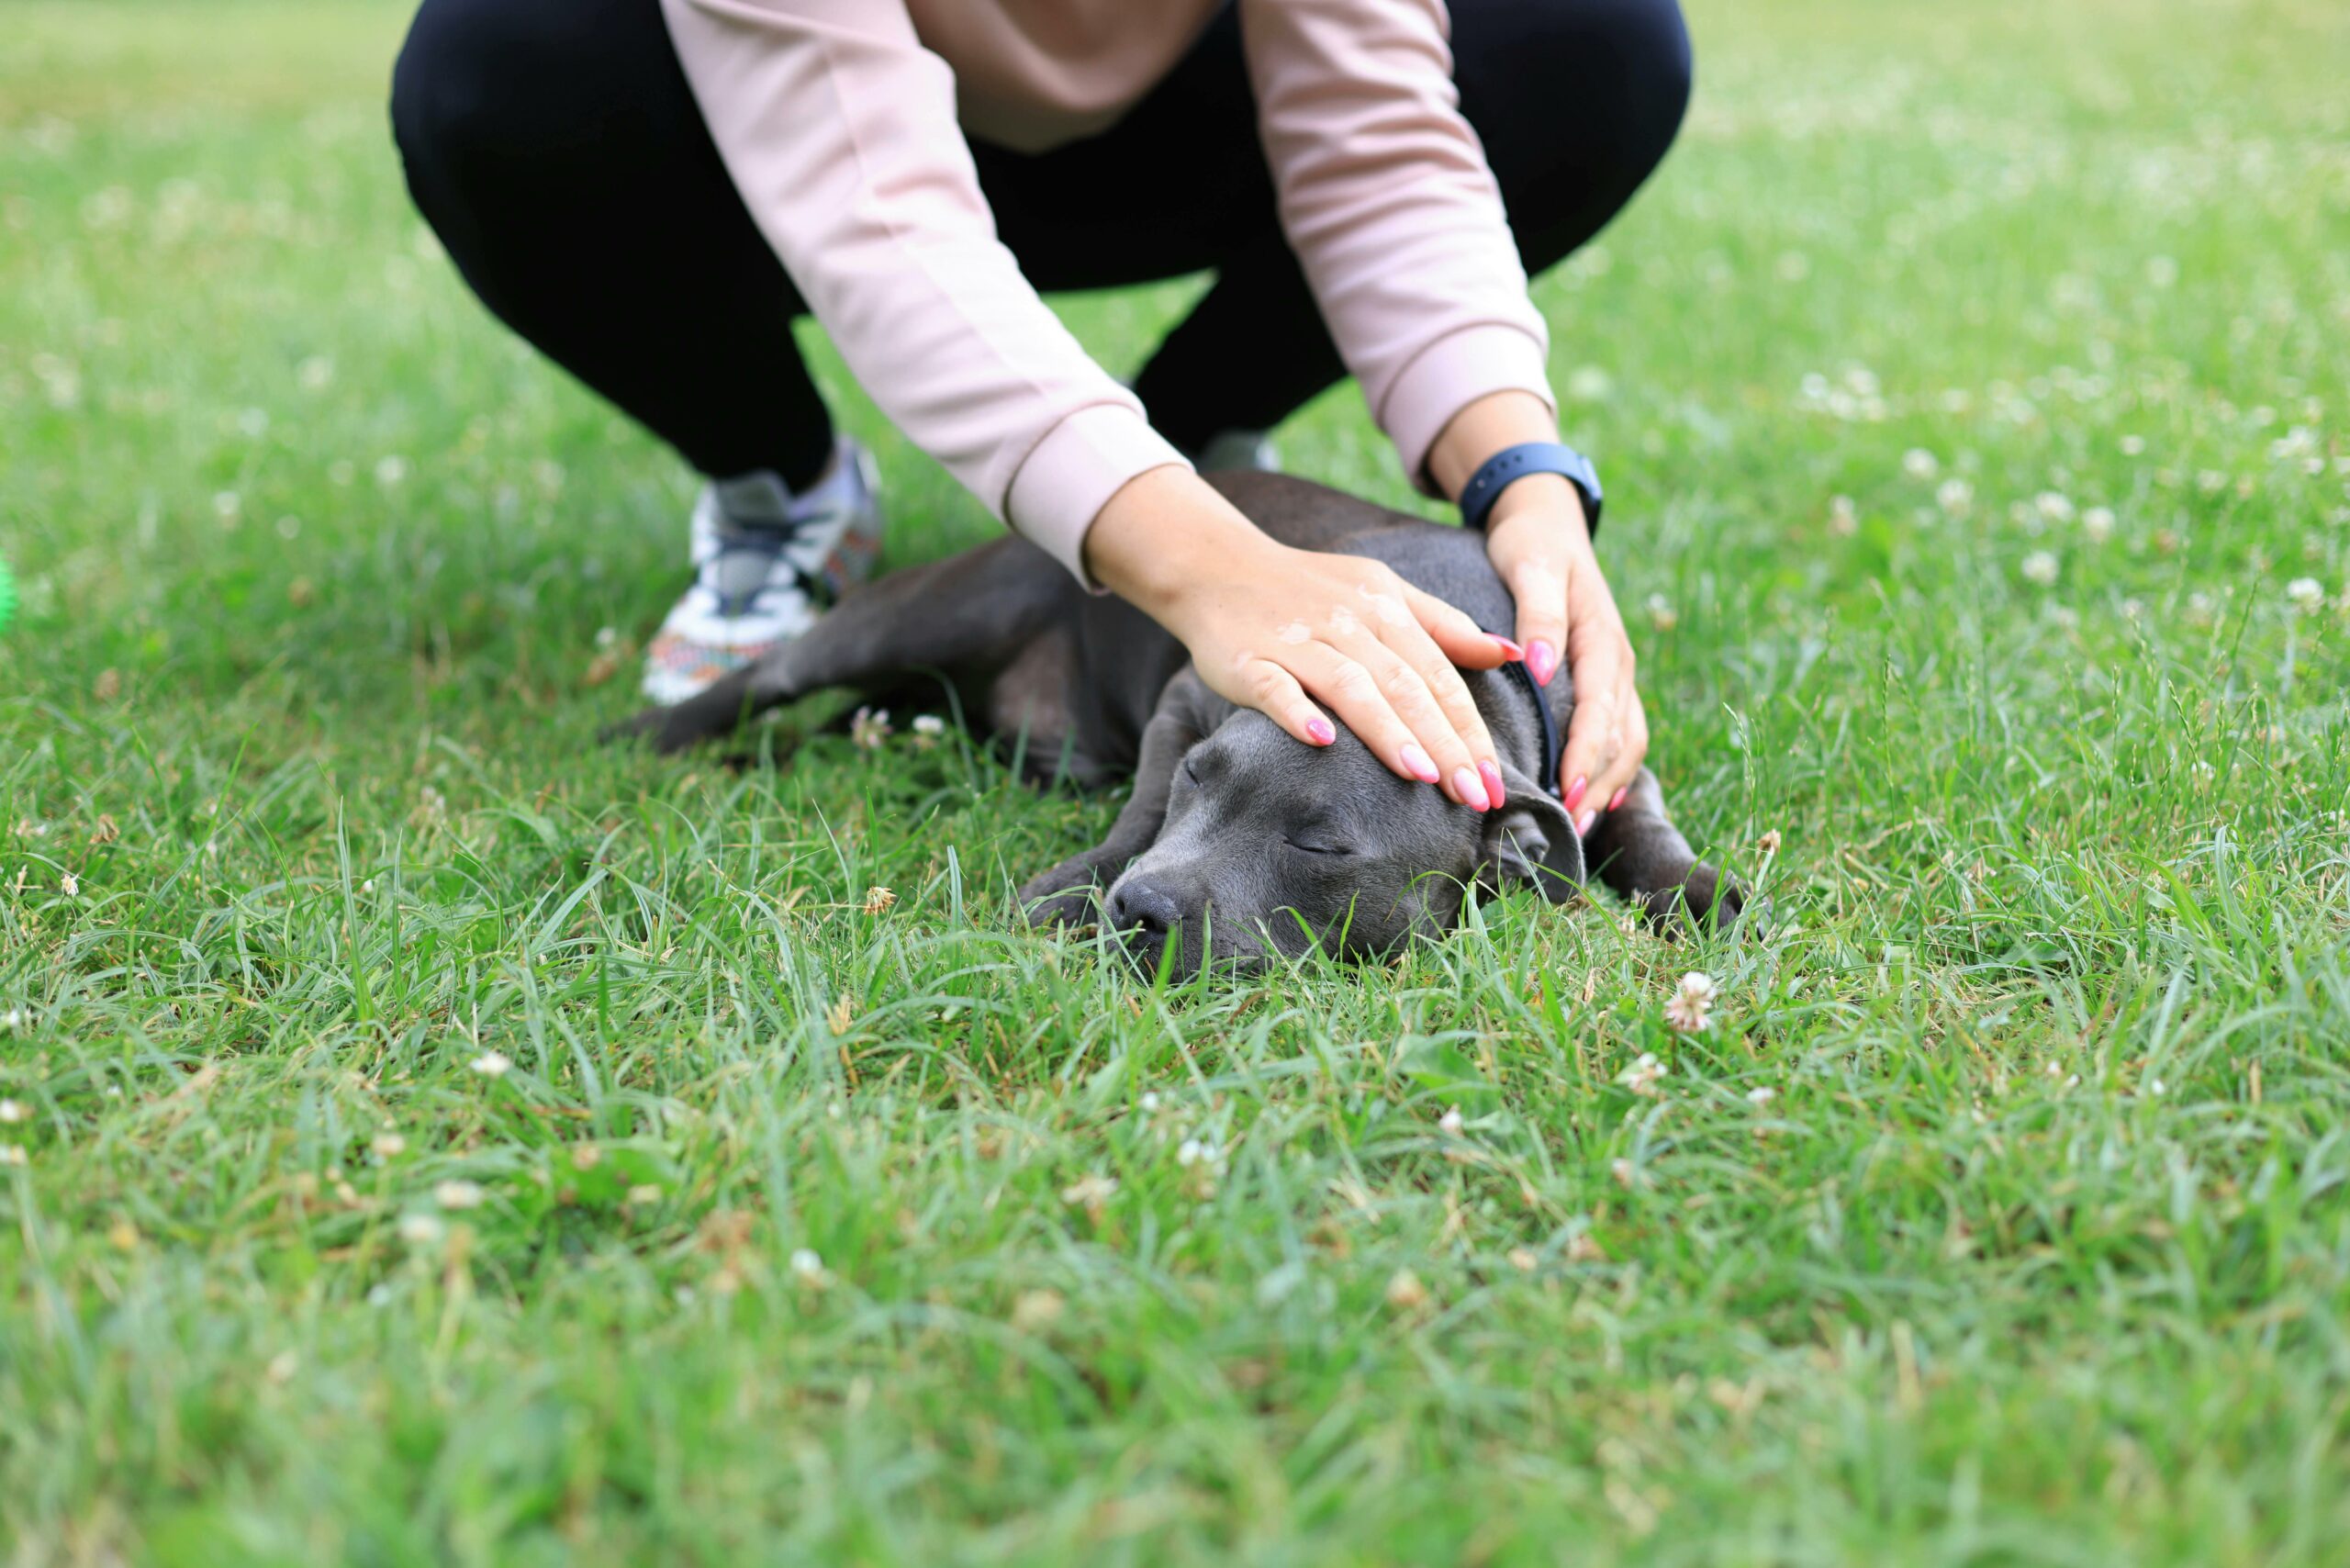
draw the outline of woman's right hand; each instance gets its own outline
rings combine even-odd
[[[1097,580],[1148,614],[1184,644],[1203,681],[1230,701],[1259,710],[1303,743],[1323,746],[1336,738],[1326,706],[1398,776],[1438,785],[1451,800],[1478,811],[1500,807],[1505,798],[1493,743],[1458,669],[1489,669],[1524,655],[1515,643],[1483,632],[1461,611],[1410,586],[1381,561],[1292,548],[1270,538],[1192,472],[1170,465],[1147,472],[1125,485],[1097,516],[1085,539],[1085,564]]]

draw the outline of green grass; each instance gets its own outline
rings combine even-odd
[[[0,669],[0,1562],[2338,1563],[2350,1523],[2350,36],[2333,2],[1696,5],[1699,101],[1662,177],[1599,246],[1541,284],[1572,432],[1608,467],[1607,563],[1635,622],[1661,772],[1691,834],[1774,896],[1768,938],[1662,945],[1610,907],[1502,902],[1397,965],[1155,992],[1091,945],[1018,931],[1007,887],[1097,833],[1115,801],[1029,792],[958,744],[868,754],[825,736],[740,776],[592,745],[631,700],[633,649],[676,585],[688,476],[483,316],[405,204],[382,109],[396,6],[71,3],[0,6],[0,551],[25,590]],[[902,562],[985,536],[986,519],[843,387],[845,420],[884,453]],[[1350,389],[1282,432],[1292,467],[1393,500],[1404,492]],[[1122,371],[1187,297],[1181,287],[1066,303],[1075,327]],[[1662,1004],[1686,969],[1720,981],[1714,1028],[1675,1037]],[[1670,1074],[1638,1094],[1618,1075],[1651,1050]]]

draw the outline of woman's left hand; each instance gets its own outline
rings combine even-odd
[[[1517,640],[1527,650],[1526,665],[1539,685],[1548,686],[1562,661],[1573,681],[1573,708],[1559,774],[1564,804],[1580,833],[1588,834],[1600,812],[1617,806],[1642,765],[1650,735],[1635,679],[1636,660],[1621,616],[1597,561],[1578,491],[1559,476],[1530,475],[1510,485],[1495,501],[1486,523],[1489,558],[1516,598]]]

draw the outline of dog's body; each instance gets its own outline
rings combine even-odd
[[[1499,670],[1465,675],[1494,741],[1510,797],[1505,809],[1480,814],[1393,775],[1345,730],[1331,747],[1305,747],[1256,711],[1235,708],[1199,681],[1180,642],[1119,599],[1089,595],[1041,551],[1010,537],[943,561],[891,574],[845,599],[808,634],[676,708],[645,711],[630,726],[669,752],[731,731],[754,711],[839,686],[899,710],[933,704],[942,680],[954,689],[968,722],[985,734],[1023,737],[1028,775],[1101,786],[1131,774],[1135,790],[1103,843],[1034,879],[1021,895],[1037,923],[1087,919],[1096,904],[1152,960],[1174,936],[1181,969],[1309,950],[1375,955],[1414,933],[1449,929],[1469,885],[1533,880],[1555,900],[1586,879],[1586,855],[1603,883],[1657,915],[1737,916],[1740,890],[1695,860],[1645,768],[1626,801],[1580,842],[1561,804],[1539,789],[1545,733],[1534,702],[1548,700],[1563,735],[1573,695],[1563,670],[1543,693]],[[1391,511],[1293,477],[1237,472],[1210,479],[1268,534],[1293,546],[1373,557],[1493,630],[1512,627],[1515,608],[1475,535]]]

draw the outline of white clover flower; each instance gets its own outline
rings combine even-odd
[[[796,1278],[811,1282],[822,1282],[828,1275],[819,1253],[811,1249],[800,1247],[791,1253],[789,1260],[789,1270]]]
[[[1716,983],[1707,974],[1693,971],[1684,976],[1666,1009],[1667,1021],[1672,1027],[1683,1033],[1698,1033],[1707,1028],[1709,1010],[1718,994]]]
[[[1911,478],[1921,481],[1933,478],[1941,469],[1939,460],[1933,453],[1923,448],[1913,448],[1905,453],[1901,461],[1904,473]]]
[[[1117,1179],[1090,1172],[1062,1190],[1062,1201],[1071,1205],[1084,1207],[1097,1215],[1103,1205],[1118,1192],[1120,1184]]]
[[[216,516],[225,524],[236,522],[241,513],[241,498],[238,492],[231,490],[223,490],[215,493],[211,504]]]
[[[914,734],[934,738],[941,736],[946,729],[945,720],[934,714],[921,714],[912,721],[912,728]]]
[[[2044,489],[2034,498],[2033,505],[2040,516],[2052,522],[2071,521],[2076,513],[2074,503],[2061,492]]]
[[[2084,534],[2091,543],[2102,543],[2109,540],[2115,531],[2117,521],[2116,515],[2111,509],[2100,506],[2088,509],[2080,516]]]
[[[1619,1186],[1628,1189],[1635,1184],[1637,1174],[1635,1168],[1629,1159],[1618,1158],[1611,1160],[1610,1172],[1612,1177]]]
[[[1220,1167],[1224,1158],[1222,1149],[1214,1137],[1186,1137],[1179,1146],[1176,1156],[1179,1166],[1189,1167],[1196,1164],[1214,1169]]]
[[[1439,1129],[1447,1135],[1457,1136],[1463,1131],[1464,1120],[1458,1107],[1448,1107],[1440,1118],[1438,1124]]]
[[[1858,526],[1856,509],[1851,498],[1840,495],[1831,498],[1830,505],[1829,528],[1830,533],[1839,537],[1850,537],[1856,533]]]
[[[1973,486],[1965,479],[1953,476],[1943,481],[1936,489],[1936,500],[1942,512],[1953,518],[1963,518],[1971,511],[1974,497]]]
[[[1574,369],[1568,376],[1565,390],[1572,400],[1582,402],[1594,402],[1605,399],[1612,390],[1612,379],[1605,369],[1595,365],[1583,365]]]
[[[2292,579],[2286,588],[2286,597],[2297,610],[2305,614],[2315,614],[2324,606],[2325,595],[2322,587],[2315,578],[2304,577]]]
[[[25,1167],[29,1163],[28,1152],[18,1145],[0,1145],[0,1166]]]
[[[379,1159],[390,1159],[404,1152],[407,1147],[405,1138],[397,1133],[386,1132],[375,1136],[371,1145],[373,1151]]]
[[[0,1124],[20,1124],[29,1119],[30,1112],[23,1103],[12,1098],[0,1098]]]
[[[2143,455],[2146,450],[2147,444],[2143,437],[2136,434],[2126,434],[2120,439],[2119,450],[2125,455],[2133,457]]]
[[[1670,632],[1678,625],[1678,612],[1662,594],[1651,594],[1645,605],[1652,627],[1659,632]]]
[[[62,894],[69,899],[77,897],[79,889],[78,876],[71,871],[62,872],[60,887]]]
[[[477,1074],[493,1079],[502,1078],[513,1066],[511,1058],[494,1049],[483,1051],[468,1063],[470,1070]]]
[[[2040,587],[2050,587],[2057,580],[2059,570],[2058,559],[2051,551],[2033,551],[2026,556],[2020,566],[2020,574],[2026,581]]]
[[[1617,1076],[1616,1081],[1637,1095],[1652,1096],[1658,1092],[1656,1086],[1660,1080],[1669,1075],[1669,1070],[1651,1053],[1643,1053],[1639,1058]],[[1668,1003],[1668,1017],[1673,1016],[1673,1011],[1680,1000],[1677,995],[1673,1002]],[[1688,1032],[1705,1027],[1702,1013],[1697,1022]],[[1676,1021],[1675,1027],[1682,1027]]]
[[[478,1184],[469,1180],[453,1179],[440,1182],[434,1189],[435,1201],[442,1208],[448,1210],[465,1210],[479,1206],[487,1199],[485,1190]]]
[[[2269,455],[2272,461],[2288,462],[2304,459],[2318,454],[2319,444],[2315,432],[2308,427],[2296,425],[2284,436],[2271,442]]]
[[[375,465],[374,474],[378,485],[389,487],[402,483],[408,474],[408,464],[403,456],[395,454],[382,456]]]
[[[1757,1107],[1761,1107],[1766,1105],[1775,1099],[1777,1092],[1774,1088],[1767,1086],[1757,1086],[1748,1092],[1745,1097],[1750,1103]]]
[[[892,732],[887,709],[875,711],[860,706],[853,715],[851,722],[851,737],[853,744],[863,749],[877,750],[884,745]]]
[[[412,1247],[429,1246],[441,1240],[445,1233],[445,1225],[437,1215],[425,1213],[414,1213],[402,1216],[397,1227],[400,1239]]]
[[[1147,1091],[1138,1099],[1139,1108],[1146,1114],[1156,1113],[1161,1103],[1159,1094],[1154,1091]]]

